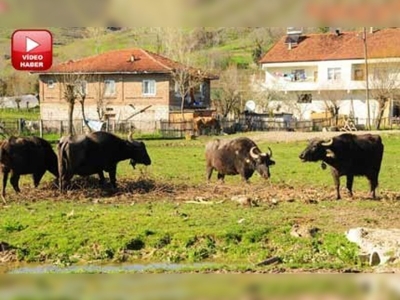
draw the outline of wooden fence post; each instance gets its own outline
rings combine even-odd
[[[39,121],[39,135],[42,139],[43,137],[43,121],[41,118]]]
[[[111,119],[107,118],[106,127],[106,132],[109,132],[110,128],[110,120]]]
[[[20,117],[17,121],[17,125],[18,135],[20,136],[22,132],[22,120]]]
[[[60,138],[62,136],[63,132],[63,122],[61,119],[60,123],[59,132]]]

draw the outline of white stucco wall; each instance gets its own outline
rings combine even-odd
[[[313,100],[312,103],[298,103],[294,100],[276,101],[270,101],[268,108],[276,111],[277,107],[281,107],[279,111],[284,112],[292,113],[294,117],[298,120],[311,120],[312,113],[322,113],[326,110],[326,106],[324,101],[320,100]],[[358,120],[357,124],[366,124],[368,115],[367,110],[367,105],[365,100],[355,99],[352,100],[348,99],[339,102],[339,114],[349,116],[354,113],[354,117]],[[378,103],[374,100],[370,100],[370,118],[373,119],[377,117],[378,107]]]
[[[265,82],[255,85],[259,88],[269,90],[278,91],[282,93],[283,102],[280,98],[270,102],[269,109],[275,109],[278,105],[282,108],[280,111],[292,113],[297,118],[303,120],[310,120],[312,112],[323,112],[327,109],[322,97],[323,91],[328,90],[334,90],[343,91],[345,95],[340,102],[339,114],[344,115],[349,115],[353,113],[358,120],[359,124],[366,124],[368,116],[365,91],[366,89],[366,84],[365,80],[354,80],[354,70],[364,67],[364,59],[359,59],[355,60],[341,60],[302,62],[279,63],[263,64],[262,69],[265,70]],[[287,76],[283,77],[281,74],[288,74],[294,70],[303,69],[306,75],[304,79],[296,81],[288,80]],[[378,113],[378,102],[370,96],[369,104],[371,120],[376,118]],[[312,103],[298,103],[295,94],[310,93],[314,96]],[[340,68],[340,80],[328,80],[328,68]],[[387,60],[370,60],[371,65],[378,63],[381,64]],[[370,73],[370,80],[372,80],[372,74]]]

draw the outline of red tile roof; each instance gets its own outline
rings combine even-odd
[[[336,33],[314,34],[303,35],[300,39],[298,45],[294,46],[289,51],[288,46],[285,42],[286,36],[282,37],[263,57],[259,63],[270,63],[293,62],[333,60],[358,59],[364,59],[363,32],[343,32],[338,36]],[[367,33],[367,40],[368,58],[375,58],[400,57],[400,29],[396,28],[389,28],[378,30],[373,33]]]
[[[136,74],[147,73],[170,73],[175,69],[186,68],[184,65],[157,54],[141,49],[126,49],[122,50],[115,50],[104,53],[98,55],[70,61],[55,65],[47,71],[40,73],[113,73],[120,74],[123,73],[131,73]],[[192,72],[196,73],[197,69],[190,68]],[[208,74],[211,80],[215,78],[213,76]]]

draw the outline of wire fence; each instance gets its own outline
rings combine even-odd
[[[111,120],[107,122],[97,122],[95,130],[101,130],[113,133],[126,134],[130,132],[149,134],[156,134],[163,138],[183,138],[188,136],[228,134],[240,132],[257,131],[320,131],[324,130],[331,131],[342,131],[363,130],[367,128],[365,120],[356,119],[349,123],[345,123],[338,126],[332,126],[332,119],[321,119],[302,121],[291,120],[287,121],[279,119],[258,119],[241,118],[234,120],[229,120],[219,119],[217,127],[209,127],[197,128],[193,121],[133,121],[117,122]],[[24,135],[35,135],[40,136],[51,134],[62,136],[68,134],[68,122],[64,120],[37,120],[15,119],[0,119],[0,136],[4,137],[13,135],[17,136]],[[381,119],[382,129],[400,129],[400,119],[399,117]],[[90,131],[82,120],[73,120],[73,129],[75,134],[87,133]],[[370,120],[371,124],[375,124],[376,120]]]

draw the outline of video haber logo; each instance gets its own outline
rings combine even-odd
[[[12,36],[12,65],[16,70],[29,71],[43,71],[49,69],[52,65],[53,50],[52,47],[52,36],[50,32],[46,30],[16,30]]]

